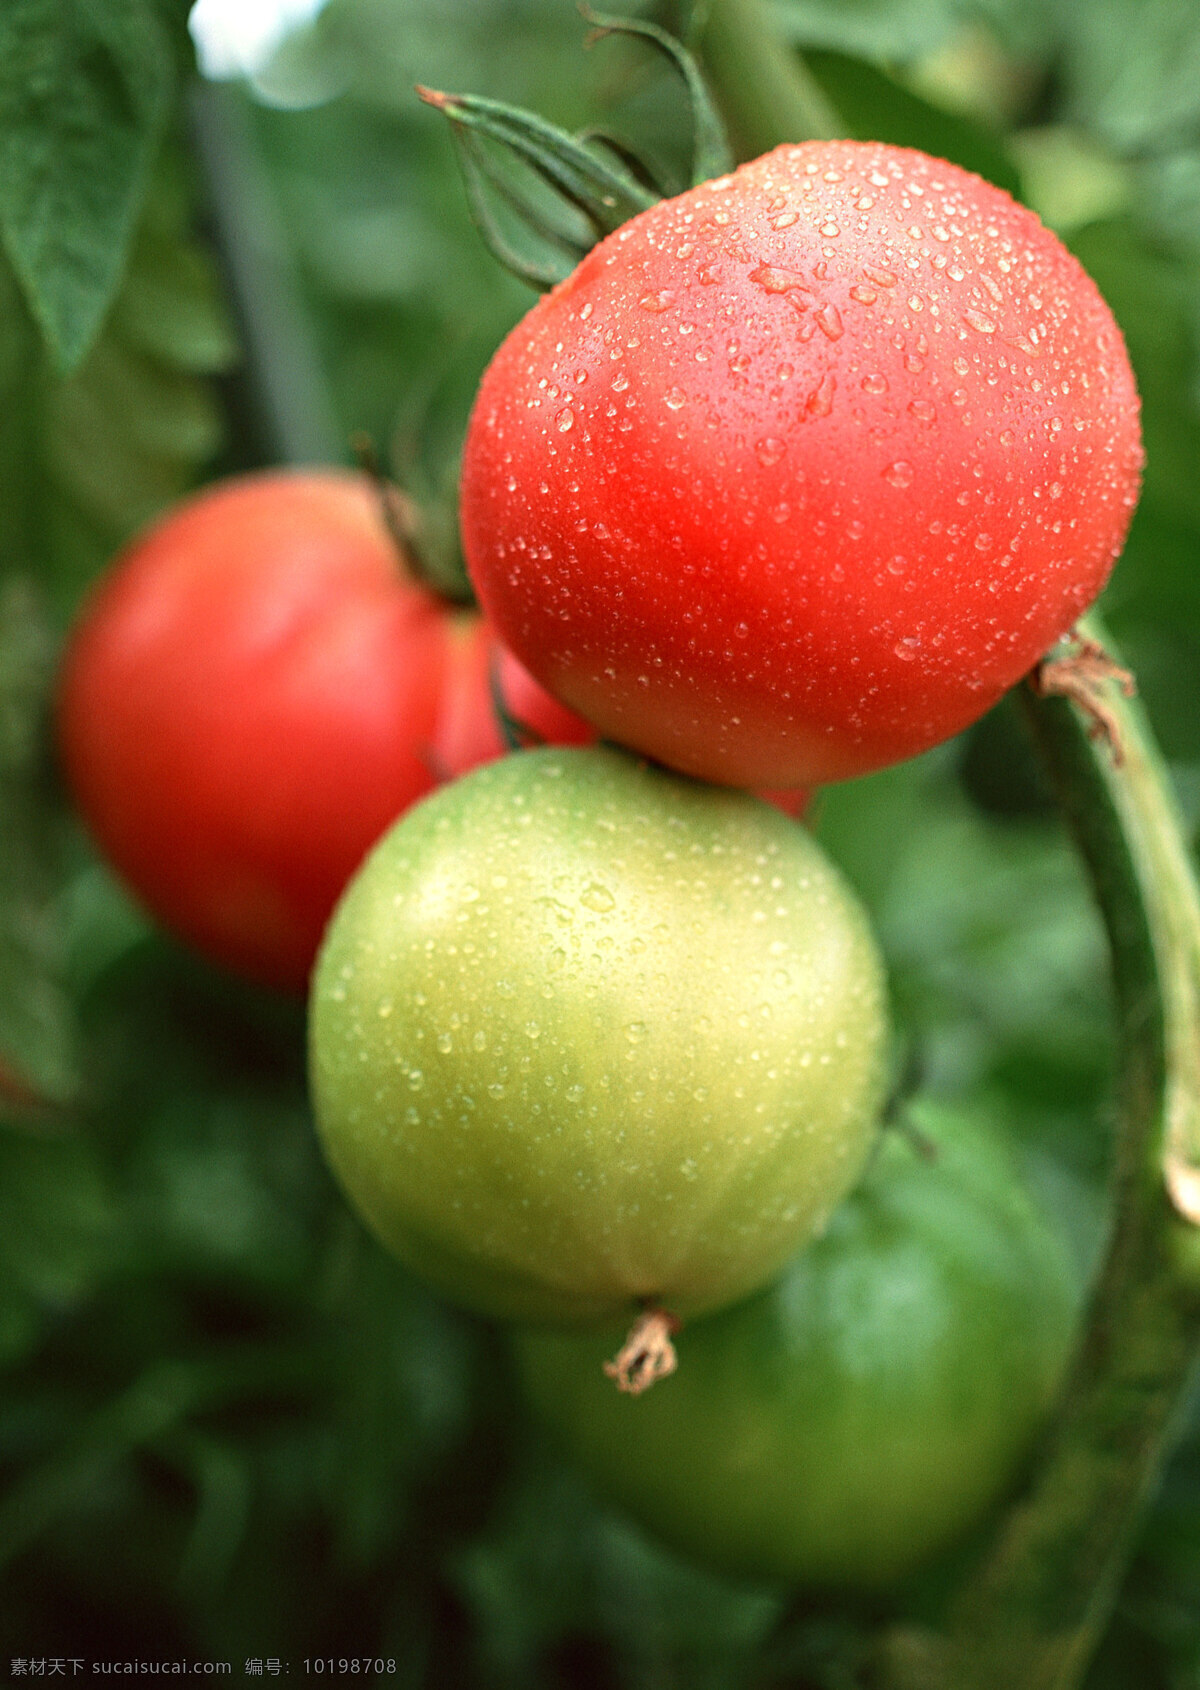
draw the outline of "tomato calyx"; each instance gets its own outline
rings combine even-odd
[[[601,238],[675,191],[661,186],[644,160],[622,141],[593,129],[574,135],[521,108],[480,96],[444,92],[417,84],[417,95],[449,119],[473,220],[493,256],[516,277],[542,292],[563,281]],[[591,27],[586,46],[614,33],[636,37],[663,54],[682,78],[692,118],[693,147],[684,189],[727,173],[734,163],[725,130],[695,59],[674,36],[649,21],[598,14],[581,5],[581,14]],[[535,244],[527,251],[519,250],[507,232],[514,226]],[[547,207],[545,189],[554,197]]]
[[[678,1359],[672,1340],[681,1328],[681,1321],[668,1310],[653,1304],[645,1308],[635,1321],[623,1345],[614,1358],[602,1364],[605,1375],[613,1380],[620,1391],[635,1396],[642,1394],[658,1381],[677,1371]]]

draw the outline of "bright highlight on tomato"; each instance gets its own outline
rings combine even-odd
[[[1001,190],[953,165],[882,143],[816,142],[786,147],[643,213],[607,239],[508,336],[483,379],[466,444],[462,502],[464,546],[481,601],[514,651],[549,689],[615,739],[688,773],[743,786],[821,783],[887,765],[949,737],[981,714],[1065,632],[1100,591],[1122,546],[1138,490],[1141,455],[1137,395],[1121,336],[1096,287],[1056,237]]]
[[[376,847],[340,902],[318,959],[311,1009],[312,1087],[318,1124],[331,1165],[351,1199],[387,1246],[453,1298],[490,1315],[565,1321],[631,1314],[645,1298],[680,1314],[718,1306],[757,1287],[820,1227],[858,1174],[873,1139],[887,1028],[881,965],[862,910],[808,833],[759,800],[646,768],[621,752],[596,750],[522,752],[470,774],[412,809]]]
[[[345,472],[269,472],[219,484],[184,502],[132,544],[87,603],[65,655],[58,704],[60,745],[70,786],[100,847],[155,915],[211,958],[259,981],[302,991],[331,907],[367,849],[397,815],[441,781],[505,751],[490,692],[493,664],[512,714],[553,742],[585,743],[594,731],[543,692],[475,613],[453,610],[405,573],[368,480]]]
[[[924,1104],[916,1119],[936,1149],[936,1160],[923,1159],[899,1134],[888,1134],[863,1184],[835,1214],[826,1235],[797,1257],[776,1284],[755,1298],[685,1328],[678,1341],[680,1371],[635,1401],[614,1392],[599,1370],[619,1334],[530,1331],[514,1335],[519,1372],[534,1405],[582,1465],[643,1524],[682,1551],[725,1572],[777,1578],[808,1586],[872,1589],[896,1583],[978,1524],[1012,1480],[1058,1389],[1075,1328],[1078,1283],[1059,1242],[1025,1194],[1001,1145],[970,1120]]]

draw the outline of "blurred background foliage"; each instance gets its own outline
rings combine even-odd
[[[135,527],[200,479],[276,460],[347,460],[352,433],[368,431],[407,486],[451,520],[457,451],[478,372],[532,296],[497,270],[470,223],[448,132],[412,94],[413,82],[516,100],[567,126],[618,129],[669,171],[687,146],[686,112],[668,70],[625,41],[584,50],[573,0],[333,0],[251,79],[200,84],[179,0],[115,0],[100,9],[16,0],[0,12],[0,837],[0,1657],[213,1655],[234,1660],[356,1654],[396,1658],[395,1682],[416,1686],[843,1687],[848,1685],[877,1610],[725,1583],[662,1552],[594,1495],[524,1420],[495,1333],[435,1301],[375,1248],[335,1195],[314,1146],[304,1093],[302,1009],[216,975],[151,928],[95,858],[57,784],[48,711],[58,640],[88,583]],[[776,0],[771,15],[804,64],[813,104],[837,131],[909,143],[962,162],[1021,194],[1078,252],[1122,322],[1145,401],[1146,493],[1104,611],[1135,669],[1193,823],[1200,796],[1200,8],[1158,0]],[[1088,1264],[1104,1232],[1109,1050],[1104,945],[1078,869],[1006,703],[956,745],[820,798],[815,825],[869,903],[891,966],[897,1013],[925,1085],[1010,1123],[1031,1177]],[[1200,1411],[1153,1502],[1091,1689],[1194,1690],[1200,1685]],[[77,51],[37,58],[54,13],[84,34]],[[681,30],[704,20],[669,4],[651,14]]]

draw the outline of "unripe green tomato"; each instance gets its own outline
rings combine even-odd
[[[515,755],[447,786],[409,812],[373,851],[339,905],[317,964],[311,1012],[312,1081],[318,1125],[331,1166],[366,1220],[399,1257],[453,1298],[485,1313],[534,1320],[584,1320],[625,1313],[650,1298],[681,1314],[722,1305],[762,1284],[822,1224],[857,1176],[873,1140],[887,1028],[882,968],[863,913],[808,833],[759,799],[653,770],[616,751],[547,749]]]
[[[969,1120],[925,1105],[916,1117],[937,1151],[927,1160],[900,1134],[887,1134],[865,1180],[834,1216],[827,1231],[767,1291],[687,1328],[678,1337],[679,1371],[636,1400],[618,1395],[600,1371],[620,1339],[618,1329],[582,1334],[530,1330],[514,1336],[519,1373],[536,1409],[587,1471],[645,1526],[682,1552],[726,1572],[783,1579],[812,1588],[879,1589],[897,1582],[979,1523],[1012,1479],[1060,1384],[1075,1325],[1078,1283],[1061,1245],[1023,1191],[1001,1143]]]

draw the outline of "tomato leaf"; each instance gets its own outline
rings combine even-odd
[[[36,594],[25,580],[11,577],[0,589],[0,836],[5,842],[0,857],[0,1117],[23,1119],[69,1101],[77,1084],[72,1010],[62,983],[65,933],[52,899],[63,864],[63,824],[46,779],[43,756],[41,704],[54,647]]]
[[[119,282],[150,165],[166,116],[171,67],[159,20],[144,0],[107,0],[99,7],[82,0],[9,0],[0,13],[0,231],[32,311],[60,370],[76,369],[94,339]]]

